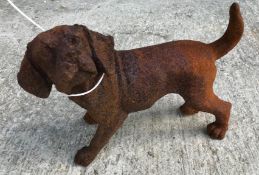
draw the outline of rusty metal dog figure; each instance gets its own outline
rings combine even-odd
[[[71,96],[68,98],[84,108],[88,110],[84,117],[85,121],[90,124],[98,124],[97,130],[89,146],[84,147],[78,151],[75,157],[75,162],[83,166],[89,165],[125,120],[129,113],[149,108],[160,98],[169,93],[178,93],[184,98],[185,102],[180,108],[182,113],[188,115],[194,114],[201,110],[215,115],[216,120],[207,126],[207,130],[210,137],[216,139],[223,139],[227,130],[231,107],[231,103],[219,99],[213,92],[213,84],[216,74],[216,70],[215,61],[226,54],[233,48],[234,48],[241,38],[244,27],[238,3],[233,3],[230,9],[230,20],[227,30],[221,38],[209,44],[196,41],[186,40],[174,41],[152,46],[130,50],[118,51],[114,49],[114,44],[113,37],[103,35],[99,33],[92,31],[81,25],[77,25],[69,26],[65,25],[56,27],[40,34],[29,43],[19,72],[17,76],[19,85],[28,92],[40,98],[46,98],[49,96],[53,83],[57,90],[66,94],[82,93],[92,88],[104,73],[102,80],[97,88],[87,95],[75,96]]]

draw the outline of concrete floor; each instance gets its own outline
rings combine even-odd
[[[245,21],[245,31],[242,39],[238,46],[222,59],[217,62],[218,72],[214,87],[216,92],[220,97],[233,103],[230,127],[225,139],[221,141],[211,140],[206,134],[205,129],[207,124],[213,120],[213,116],[206,113],[200,113],[184,119],[178,111],[178,107],[183,103],[183,99],[177,95],[171,94],[160,99],[151,109],[131,114],[122,127],[89,167],[85,168],[74,165],[73,160],[74,155],[78,149],[88,144],[97,127],[86,125],[82,119],[85,111],[54,89],[48,99],[39,99],[27,93],[18,86],[16,77],[27,43],[41,31],[28,22],[3,0],[0,3],[0,148],[0,174],[16,175],[21,174],[76,174],[103,175],[124,174],[133,175],[154,174],[159,175],[184,174],[188,175],[199,174],[225,174],[229,175],[244,174],[254,175],[259,173],[259,37],[259,1],[253,0],[240,0],[240,5]],[[27,0],[14,0],[15,4],[45,28],[49,29],[57,25],[78,23],[86,25],[91,29],[103,33],[107,33],[115,37],[116,49],[128,49],[150,45],[178,39],[190,39],[210,42],[220,37],[226,28],[228,21],[228,10],[233,0],[167,0],[163,1],[157,0],[47,0],[43,1]]]

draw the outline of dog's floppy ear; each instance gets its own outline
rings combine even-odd
[[[115,72],[115,63],[114,56],[115,52],[114,47],[114,40],[112,36],[106,36],[97,32],[92,31],[86,28],[87,31],[90,36],[90,47],[93,47],[92,50],[93,53],[94,51],[98,60],[97,65],[98,63],[98,62],[102,65],[102,69],[104,69],[105,73],[110,74],[114,74]],[[95,59],[94,57],[93,59]]]
[[[20,70],[17,75],[18,84],[26,91],[38,97],[43,98],[47,98],[49,95],[52,87],[52,83],[48,80],[47,81],[47,77],[38,71],[31,63],[31,62],[28,57],[28,50],[27,50],[23,60],[22,61],[21,65]]]

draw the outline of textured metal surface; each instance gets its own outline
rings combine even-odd
[[[160,100],[149,110],[132,114],[127,120],[105,149],[91,166],[86,169],[72,165],[74,151],[89,142],[95,130],[93,126],[85,126],[80,117],[85,114],[80,108],[61,96],[54,90],[47,100],[41,100],[23,92],[16,82],[16,75],[21,60],[17,61],[24,53],[26,43],[34,37],[36,30],[31,30],[31,26],[13,13],[6,12],[13,10],[1,1],[2,14],[7,15],[1,18],[5,23],[1,23],[1,106],[1,166],[1,174],[17,174],[17,172],[36,174],[123,174],[170,174],[174,173],[185,174],[206,174],[210,173],[231,174],[237,173],[246,174],[256,174],[258,170],[258,139],[257,135],[258,129],[258,89],[258,42],[256,15],[259,5],[255,2],[246,1],[241,3],[241,7],[246,23],[246,33],[237,49],[217,62],[218,72],[215,87],[217,93],[222,98],[233,102],[232,118],[230,122],[230,129],[225,139],[219,142],[211,140],[203,134],[202,130],[209,121],[209,114],[201,113],[191,118],[181,118],[176,110],[184,101],[177,95],[169,95]],[[174,2],[166,2],[162,3],[153,1],[147,5],[143,2],[118,2],[108,1],[97,6],[85,6],[83,2],[80,8],[93,9],[89,11],[82,11],[73,5],[52,1],[36,5],[32,1],[26,2],[35,8],[43,10],[34,12],[42,25],[46,28],[63,23],[82,23],[82,14],[90,19],[85,21],[86,25],[101,32],[107,32],[115,36],[116,49],[127,49],[165,42],[174,39],[182,39],[186,38],[205,41],[212,41],[219,37],[219,31],[223,32],[226,26],[228,16],[227,9],[231,2],[227,1],[223,2],[217,1],[212,3],[204,1],[201,5],[194,1]],[[42,11],[47,11],[50,6],[58,7],[63,6],[56,11],[63,14],[67,17],[52,17],[54,12],[48,14],[44,17]],[[81,14],[80,18],[73,12],[76,8]],[[32,9],[26,9],[33,15]],[[218,18],[224,13],[224,18]],[[17,4],[23,6],[22,1]],[[103,18],[106,13],[107,19]],[[192,25],[191,29],[186,27]],[[194,20],[185,20],[190,18]]]

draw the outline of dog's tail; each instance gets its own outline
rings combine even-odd
[[[241,15],[240,10],[238,3],[233,3],[230,8],[229,15],[230,13],[230,17],[228,27],[223,36],[219,39],[209,44],[209,46],[211,46],[215,52],[216,56],[215,55],[215,60],[216,60],[228,53],[229,51],[235,47],[240,40],[244,30],[244,26],[243,19]]]

